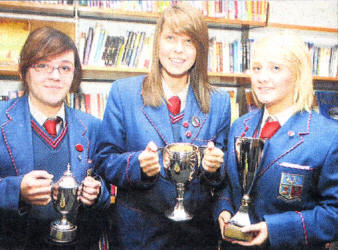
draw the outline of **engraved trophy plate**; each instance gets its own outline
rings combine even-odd
[[[237,165],[239,178],[243,193],[244,194],[242,198],[241,205],[238,211],[224,227],[224,236],[228,238],[244,241],[251,241],[252,237],[251,233],[243,233],[240,229],[245,226],[250,225],[249,210],[249,205],[251,201],[249,194],[250,194],[257,171],[261,158],[264,146],[265,141],[259,138],[245,137],[238,137],[235,142],[237,161]]]
[[[55,210],[61,214],[61,218],[50,223],[50,233],[49,238],[52,242],[61,243],[61,244],[73,242],[76,238],[76,234],[77,226],[72,224],[67,218],[67,216],[70,212],[75,211],[78,207],[79,203],[77,199],[79,185],[74,178],[70,170],[70,166],[68,163],[67,170],[57,183],[54,184],[52,188],[52,197],[53,203]]]
[[[183,204],[184,198],[184,187],[186,183],[190,182],[195,178],[198,173],[198,169],[200,165],[201,159],[201,155],[200,148],[195,145],[187,143],[175,143],[167,146],[163,149],[163,157],[164,161],[163,163],[168,179],[172,182],[176,184],[177,196],[177,202],[175,207],[165,212],[165,215],[170,219],[174,221],[182,221],[191,220],[193,216],[186,211]]]

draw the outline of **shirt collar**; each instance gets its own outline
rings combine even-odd
[[[172,97],[173,96],[178,96],[180,98],[181,102],[181,111],[184,110],[186,102],[187,95],[190,83],[190,79],[189,78],[189,82],[184,89],[180,92],[175,94],[170,90],[168,86],[162,78],[162,85],[163,89],[166,99],[168,99]]]
[[[282,127],[287,121],[295,112],[294,106],[291,106],[283,111],[274,115],[270,115],[267,109],[265,107],[263,117],[262,122],[263,125],[270,116],[273,121],[278,121]]]
[[[43,126],[44,122],[49,118],[53,118],[60,117],[64,123],[65,120],[65,110],[64,103],[62,103],[62,105],[58,112],[57,113],[55,117],[48,117],[45,115],[34,106],[31,101],[30,96],[28,99],[29,104],[30,112],[33,117],[39,124],[39,125]]]

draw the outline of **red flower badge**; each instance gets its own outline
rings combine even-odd
[[[80,144],[76,144],[75,147],[78,152],[82,152],[83,150],[83,146]]]

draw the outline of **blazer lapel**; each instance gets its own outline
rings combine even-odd
[[[257,138],[258,134],[259,124],[260,123],[263,113],[263,109],[261,109],[257,111],[252,113],[247,119],[243,120],[243,128],[237,136],[246,137],[252,137],[256,136]]]
[[[169,117],[169,112],[166,104],[164,100],[163,103],[160,107],[156,108],[149,106],[144,106],[142,107],[142,111],[148,121],[155,130],[162,140],[165,145],[169,144],[174,142],[172,127]]]
[[[21,175],[30,172],[34,167],[34,163],[32,141],[32,134],[31,119],[30,112],[28,104],[28,97],[26,94],[25,96],[16,100],[6,111],[6,115],[8,120],[1,124],[1,132],[7,148],[14,170],[17,175]]]
[[[290,153],[295,149],[302,145],[304,137],[309,133],[309,128],[311,120],[311,116],[312,112],[303,112],[294,114],[276,133],[273,137],[265,142],[263,154],[261,163],[261,167],[259,172],[258,177],[262,176],[272,165]],[[266,151],[271,151],[273,147],[273,155],[268,157],[264,153]]]
[[[84,179],[86,175],[86,171],[82,171],[84,169],[88,170],[88,166],[89,164],[88,160],[89,148],[89,140],[88,136],[87,129],[83,122],[78,118],[73,110],[66,106],[65,105],[67,123],[68,125],[69,146],[70,154],[70,158],[71,170],[76,180],[80,182]]]

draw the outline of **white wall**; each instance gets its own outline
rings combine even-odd
[[[338,0],[270,0],[269,3],[270,8],[269,17],[269,22],[289,24],[304,25],[323,27],[338,28]]]

